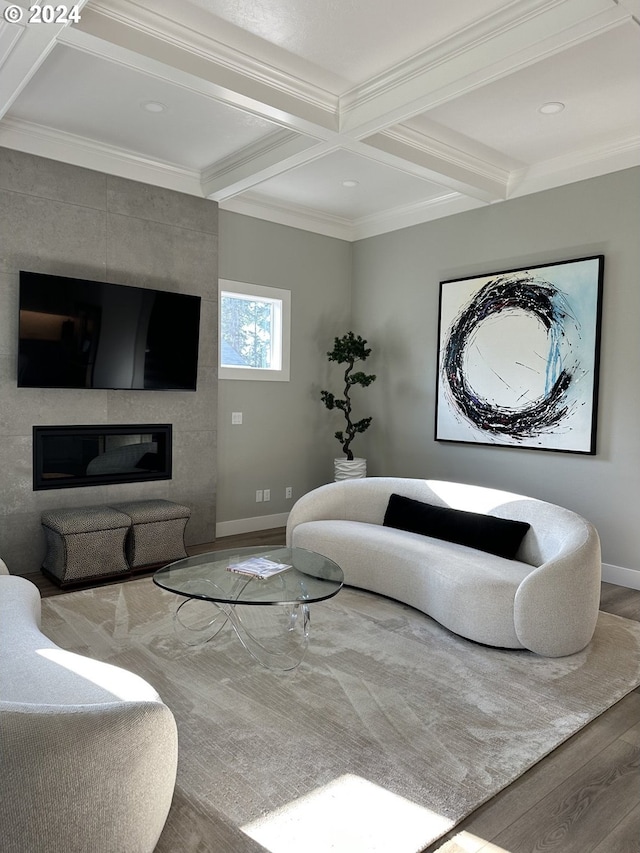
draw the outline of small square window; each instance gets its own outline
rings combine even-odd
[[[219,280],[219,369],[218,374],[220,379],[251,379],[283,381],[289,381],[290,315],[290,291],[246,283]]]

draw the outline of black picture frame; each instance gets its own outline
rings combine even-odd
[[[440,281],[435,432],[435,440],[589,454],[596,454],[597,406],[598,400],[604,255],[593,256]]]

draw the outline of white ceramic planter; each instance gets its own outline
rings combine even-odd
[[[350,461],[343,457],[334,459],[334,480],[337,481],[349,479],[356,479],[365,478],[367,473],[366,466],[366,459],[357,457]]]

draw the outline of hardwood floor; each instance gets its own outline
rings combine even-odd
[[[423,853],[533,853],[640,853],[640,688],[638,688],[567,741],[457,826],[448,837],[427,848]],[[601,610],[640,622],[640,592],[603,582],[601,597]]]
[[[631,693],[555,750],[512,784],[477,810],[448,836],[426,849],[423,853],[640,853],[640,688]],[[640,622],[640,591],[602,583],[601,610]],[[221,538],[214,543],[189,548],[189,554],[254,545],[278,545],[284,542],[284,527],[270,530]],[[38,585],[43,596],[59,594],[61,590],[38,572],[27,576]]]

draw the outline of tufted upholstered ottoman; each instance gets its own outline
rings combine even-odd
[[[190,508],[161,498],[113,504],[112,508],[126,515],[131,526],[126,540],[126,554],[130,569],[138,569],[161,563],[167,563],[187,556],[184,543],[184,532],[191,513]]]
[[[77,583],[96,578],[126,573],[129,569],[125,555],[125,541],[130,525],[130,516],[106,506],[97,506],[72,509],[61,509],[44,512],[40,517],[48,550],[41,570],[49,575],[61,586]]]

